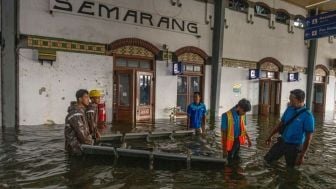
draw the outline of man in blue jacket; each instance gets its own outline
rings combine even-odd
[[[305,97],[305,93],[300,89],[296,89],[290,92],[290,102],[288,107],[283,115],[279,124],[275,127],[270,135],[266,140],[266,144],[270,145],[273,134],[280,133],[278,140],[271,148],[264,158],[266,162],[271,163],[279,159],[283,156],[285,156],[286,163],[287,167],[293,167],[296,165],[301,165],[303,162],[306,153],[311,142],[314,130],[314,118],[311,112],[306,108],[304,103]]]

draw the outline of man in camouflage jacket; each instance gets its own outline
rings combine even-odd
[[[76,94],[77,102],[73,103],[71,103],[70,107],[68,109],[68,114],[66,117],[65,124],[66,122],[64,134],[65,134],[65,148],[70,154],[75,155],[81,155],[81,150],[80,145],[83,144],[87,144],[91,145],[93,142],[90,132],[86,116],[86,109],[89,104],[89,98],[88,91],[83,89],[79,89]]]

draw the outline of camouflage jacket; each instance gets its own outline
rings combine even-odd
[[[87,119],[90,132],[90,134],[94,137],[92,138],[96,138],[98,134],[97,123],[98,125],[98,108],[96,104],[93,104],[91,103],[86,110],[86,117]]]
[[[91,134],[90,133],[89,128],[85,114],[85,109],[80,107],[76,104],[72,104],[68,109],[68,115],[66,116],[65,125],[65,132],[64,130],[65,138],[65,148],[70,154],[79,155],[81,154],[80,144],[91,144],[93,143]]]

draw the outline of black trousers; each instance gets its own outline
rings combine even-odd
[[[279,159],[283,156],[285,157],[285,159],[287,167],[293,167],[295,166],[298,155],[301,151],[302,145],[300,144],[294,144],[286,143],[282,140],[284,139],[279,138],[277,143],[274,144],[264,158],[267,163],[271,163],[278,160]]]
[[[240,146],[239,138],[236,138],[234,141],[233,146],[231,151],[228,151],[228,155],[227,157],[228,163],[231,163],[236,160],[240,160],[239,154]]]

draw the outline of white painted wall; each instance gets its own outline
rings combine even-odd
[[[206,106],[207,109],[211,108],[210,107],[210,99],[212,98],[211,95],[211,86],[212,88],[211,81],[211,74],[212,76],[211,72],[212,68],[210,65],[206,65],[205,68],[204,89],[204,94],[203,101]]]
[[[137,10],[142,10],[150,13],[179,18],[185,20],[197,22],[199,26],[200,38],[186,34],[132,25],[86,17],[60,13],[49,14],[49,0],[20,0],[20,32],[24,34],[46,36],[93,42],[103,43],[107,44],[121,38],[136,37],[150,42],[161,49],[163,44],[168,44],[169,50],[173,51],[185,46],[195,46],[204,50],[205,52],[210,53],[211,43],[211,33],[210,26],[205,24],[205,4],[194,0],[184,0],[181,8],[170,5],[170,1],[138,0],[137,1],[131,0],[99,0],[107,3]],[[208,10],[213,11],[212,5],[210,4]]]
[[[281,97],[282,95],[281,104],[281,115],[285,111],[287,107],[287,103],[289,102],[289,98],[290,92],[291,91],[295,89],[301,89],[304,91],[306,91],[307,81],[307,75],[305,74],[299,73],[299,81],[297,82],[288,82],[288,73],[284,72],[285,73],[281,73],[280,78],[282,81],[282,90]]]
[[[256,17],[254,19],[254,24],[248,24],[246,21],[246,14],[226,9],[228,22],[229,27],[224,32],[224,40],[223,57],[228,58],[255,61],[257,62],[266,57],[272,57],[276,59],[284,65],[294,65],[306,67],[307,65],[308,50],[304,43],[304,30],[296,28],[294,30],[295,34],[288,33],[288,26],[280,23],[276,24],[276,29],[269,29],[268,24],[269,20],[267,19]]]
[[[325,65],[329,70],[330,68],[330,62],[334,59],[336,59],[336,40],[335,38],[333,43],[329,43],[327,37],[325,38],[318,39],[318,44],[316,60],[316,65],[320,64]],[[327,86],[326,93],[326,104],[325,111],[326,119],[334,118],[333,117],[333,113],[335,110],[335,86],[336,84],[334,75],[329,77],[329,82]]]
[[[335,104],[335,90],[336,80],[335,76],[329,76],[329,83],[327,84],[326,95],[326,101],[325,114],[325,118],[329,120],[330,120],[334,118]]]
[[[119,6],[186,20],[198,22],[199,26],[200,38],[191,35],[121,23],[80,16],[59,13],[49,14],[49,0],[20,0],[20,25],[19,29],[21,34],[45,36],[75,40],[103,43],[107,44],[121,38],[136,37],[150,42],[159,48],[166,43],[171,52],[185,46],[195,46],[200,48],[211,56],[212,32],[209,26],[205,24],[205,4],[194,0],[183,0],[182,8],[171,6],[170,1],[144,0],[99,0],[102,2],[111,3]],[[112,107],[112,57],[71,53],[57,52],[57,62],[51,67],[47,65],[41,66],[33,55],[35,51],[27,50],[22,50],[19,62],[20,78],[20,124],[41,124],[50,119],[58,123],[63,123],[66,108],[76,89],[80,87],[90,88],[96,86],[96,79],[101,81],[103,87],[107,88],[108,107]],[[229,58],[254,61],[258,61],[266,57],[271,57],[275,58],[285,65],[307,66],[308,50],[304,43],[303,38],[304,33],[302,29],[294,28],[294,35],[287,32],[288,26],[276,22],[276,30],[269,29],[267,19],[255,17],[254,24],[246,23],[247,14],[226,9],[226,15],[229,28],[225,29],[224,37],[223,58]],[[253,106],[253,113],[257,112],[259,90],[258,81],[251,81],[247,79],[247,69],[240,69],[223,67],[219,114],[225,112],[237,103],[243,97],[250,99]],[[168,113],[164,109],[176,105],[177,78],[170,74],[171,64],[167,68],[165,62],[157,61],[156,74],[156,119],[167,118]],[[287,83],[287,73],[282,73],[281,78],[283,80],[282,101],[281,111],[283,112],[285,108],[289,91],[295,88],[301,88],[305,90],[305,75],[301,73],[302,81],[293,83]],[[285,9],[294,14],[306,15],[306,10],[281,1],[262,0],[272,7]],[[335,47],[325,43],[321,45],[319,41],[318,63],[326,64],[326,60],[334,57]],[[84,69],[77,75],[65,75],[77,65],[93,66],[92,62],[96,62],[101,65],[93,75],[85,81],[83,75],[91,73],[89,69]],[[209,108],[211,83],[211,66],[206,66],[204,101]],[[237,96],[233,93],[232,85],[236,83],[242,83],[242,93]],[[46,87],[47,92],[39,95],[38,90],[42,87]],[[213,15],[213,5],[209,3],[208,12]],[[38,110],[43,110],[42,116],[35,116]],[[113,111],[109,108],[108,119],[110,120]],[[29,108],[37,106],[36,111]],[[66,100],[59,100],[64,96]],[[62,80],[61,84],[55,81]],[[49,93],[49,98],[44,96]],[[62,93],[58,94],[60,88]],[[101,74],[105,76],[96,75]]]
[[[166,110],[169,108],[175,107],[176,106],[177,98],[177,76],[172,75],[172,65],[169,61],[168,68],[167,66],[167,62],[165,61],[156,61],[156,90],[155,99],[156,97],[155,118],[158,119],[169,119],[169,117],[170,111]]]
[[[248,80],[248,69],[241,69],[226,67],[222,67],[222,73],[220,94],[220,101],[219,116],[229,110],[238,103],[239,100],[243,98],[250,100],[252,107],[251,113],[256,114],[258,111],[259,89],[259,80]],[[233,84],[241,84],[241,94],[237,94],[233,92]]]
[[[324,38],[318,39],[318,46],[316,60],[316,65],[320,64],[324,65],[328,68],[330,68],[330,62],[332,59],[336,59],[336,39],[334,39],[333,43],[329,43],[328,40],[327,36],[326,38]]]
[[[105,90],[105,95],[107,111],[107,121],[111,121],[112,113],[112,57],[106,56],[74,53],[62,52],[57,52],[57,59],[52,66],[48,64],[41,65],[37,60],[37,51],[28,49],[20,49],[19,54],[19,102],[20,106],[19,111],[20,120],[19,125],[35,125],[47,123],[51,121],[57,124],[63,124],[70,101],[76,101],[75,94],[78,89],[83,88],[88,90],[97,88]]]
[[[239,69],[227,67],[222,67],[222,80],[221,89],[220,104],[219,115],[220,115],[236,105],[239,100],[243,98],[250,100],[252,106],[252,110],[250,114],[258,114],[259,94],[259,80],[248,80],[248,69]],[[287,73],[281,73],[280,78],[282,81],[282,88],[281,97],[282,95],[280,113],[282,114],[285,110],[287,106],[288,100],[289,95],[291,90],[298,89],[306,90],[306,80],[307,76],[304,74],[300,74],[299,77],[300,78],[298,82],[287,82]],[[233,92],[233,84],[242,84],[241,90],[241,94],[237,94]]]

